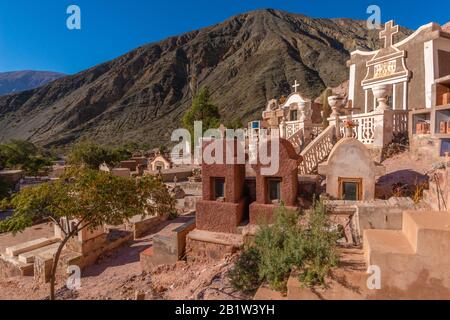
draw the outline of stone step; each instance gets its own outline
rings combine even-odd
[[[54,255],[56,252],[60,244],[59,242],[58,242],[45,247],[44,247],[24,253],[19,255],[18,258],[20,262],[27,263],[34,263],[36,255],[47,255],[47,253],[50,255]]]
[[[21,276],[33,276],[34,272],[34,267],[33,263],[23,263],[19,261],[16,257],[11,257],[5,254],[3,256],[3,253],[0,257],[7,266],[8,264],[8,268],[12,267],[13,268],[17,270]]]
[[[403,233],[417,253],[425,256],[434,251],[432,247],[443,249],[441,248],[447,244],[442,239],[448,239],[450,239],[450,212],[420,211],[405,211],[403,217]],[[432,240],[434,239],[441,239],[438,243]],[[450,251],[450,244],[448,244],[449,248]]]
[[[243,236],[238,234],[234,234],[220,233],[201,230],[195,229],[188,234],[188,237],[193,240],[204,242],[208,242],[217,244],[233,246],[238,248],[243,246],[244,244]]]
[[[39,239],[38,239],[22,243],[21,243],[17,245],[6,248],[6,254],[10,257],[15,257],[21,254],[41,248],[50,245],[59,241],[61,240],[54,238],[51,239],[47,238],[41,238]]]
[[[371,266],[378,266],[381,271],[382,283],[390,284],[386,289],[389,295],[397,291],[400,298],[417,299],[435,299],[449,296],[450,280],[450,255],[450,212],[422,211],[403,211],[403,229],[399,231],[375,230],[366,230],[364,234],[364,247],[366,263]]]
[[[379,255],[390,255],[394,254],[401,255],[414,255],[415,251],[413,247],[403,232],[404,231],[380,230],[365,230],[364,235],[364,250],[366,262],[369,266],[374,264],[373,258],[375,257],[375,261],[379,259]]]

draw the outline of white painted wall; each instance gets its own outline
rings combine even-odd
[[[425,104],[426,108],[432,108],[432,86],[435,80],[435,67],[434,63],[435,61],[434,48],[434,44],[433,39],[424,43],[424,53],[425,75]]]

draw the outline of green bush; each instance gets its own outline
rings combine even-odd
[[[282,206],[275,211],[275,224],[271,225],[266,224],[261,226],[255,237],[255,246],[260,255],[259,272],[260,277],[269,283],[272,288],[279,291],[284,291],[286,287],[286,283],[292,269],[294,259],[293,254],[297,255],[299,253],[292,249],[296,246],[293,243],[296,238],[301,235],[298,223],[299,219],[299,213],[289,210]]]
[[[325,285],[325,279],[332,267],[337,265],[339,258],[336,249],[336,242],[341,236],[338,230],[332,232],[332,226],[323,203],[317,202],[309,217],[309,224],[308,228],[305,232],[304,251],[305,255],[303,261],[297,261],[296,266],[300,273],[299,280],[306,286]]]
[[[132,156],[132,152],[126,147],[111,148],[105,147],[94,142],[87,140],[82,140],[73,145],[68,155],[68,163],[74,165],[83,165],[90,169],[98,169],[101,164],[105,163],[109,165],[116,165],[123,161],[128,159]]]
[[[46,166],[50,166],[52,164],[51,157],[45,151],[40,149],[30,142],[19,140],[12,140],[9,142],[4,144],[0,144],[0,168],[20,169],[24,170],[28,174],[35,175]]]
[[[252,293],[256,291],[262,283],[261,279],[259,275],[259,268],[260,256],[258,250],[254,247],[250,247],[241,254],[232,270],[230,270],[229,275],[230,281],[233,287],[238,290],[245,293]]]
[[[287,281],[293,270],[298,273],[300,282],[306,287],[325,285],[325,279],[332,267],[337,266],[338,256],[336,249],[336,243],[339,237],[338,231],[332,231],[332,227],[324,207],[322,203],[315,203],[314,208],[308,215],[301,215],[297,212],[286,209],[283,205],[276,210],[274,225],[262,225],[255,237],[254,245],[245,251],[239,259],[231,275],[231,281],[235,288],[239,290],[253,287],[265,280],[273,290],[285,292]]]
[[[9,183],[7,181],[0,177],[0,201],[5,198],[9,196],[9,193],[11,189],[11,187]]]

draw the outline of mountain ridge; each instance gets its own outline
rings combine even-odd
[[[19,92],[37,88],[64,76],[65,74],[57,72],[48,71],[28,70],[21,70],[19,71],[0,72],[0,96],[3,95]]]
[[[170,141],[170,132],[181,125],[181,117],[190,105],[193,89],[207,85],[226,122],[239,117],[243,122],[260,117],[267,100],[291,93],[291,83],[296,79],[302,84],[300,91],[313,100],[327,87],[336,87],[349,78],[346,63],[350,52],[356,49],[373,50],[379,47],[378,30],[368,31],[364,21],[345,18],[319,19],[272,9],[267,9],[240,14],[215,25],[143,45],[117,58],[90,68],[77,74],[64,77],[42,87],[16,94],[0,97],[0,141],[16,138],[26,139],[45,146],[62,146],[84,138],[94,139],[98,142],[112,145],[130,141],[144,142],[154,147]],[[410,30],[401,28],[400,39],[410,34]]]

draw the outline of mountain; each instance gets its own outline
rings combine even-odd
[[[346,63],[350,52],[356,49],[370,50],[379,48],[378,30],[367,30],[366,22],[347,19],[315,19],[302,15],[267,9],[234,16],[223,23],[142,46],[118,58],[91,68],[78,74],[64,77],[37,89],[0,97],[0,142],[14,138],[28,139],[44,146],[62,146],[86,137],[105,144],[117,144],[130,141],[145,142],[152,146],[157,146],[170,141],[171,131],[180,126],[182,116],[192,102],[191,87],[209,86],[214,102],[219,108],[225,122],[239,117],[244,122],[253,119],[259,119],[268,99],[289,94],[295,78],[301,83],[300,91],[312,99],[316,97],[327,87],[336,87],[348,78]],[[409,30],[401,28],[400,39],[410,34]]]
[[[0,96],[12,93],[33,89],[44,85],[55,80],[64,76],[65,75],[61,73],[42,71],[31,71],[27,70],[23,71],[8,72],[0,73]]]

